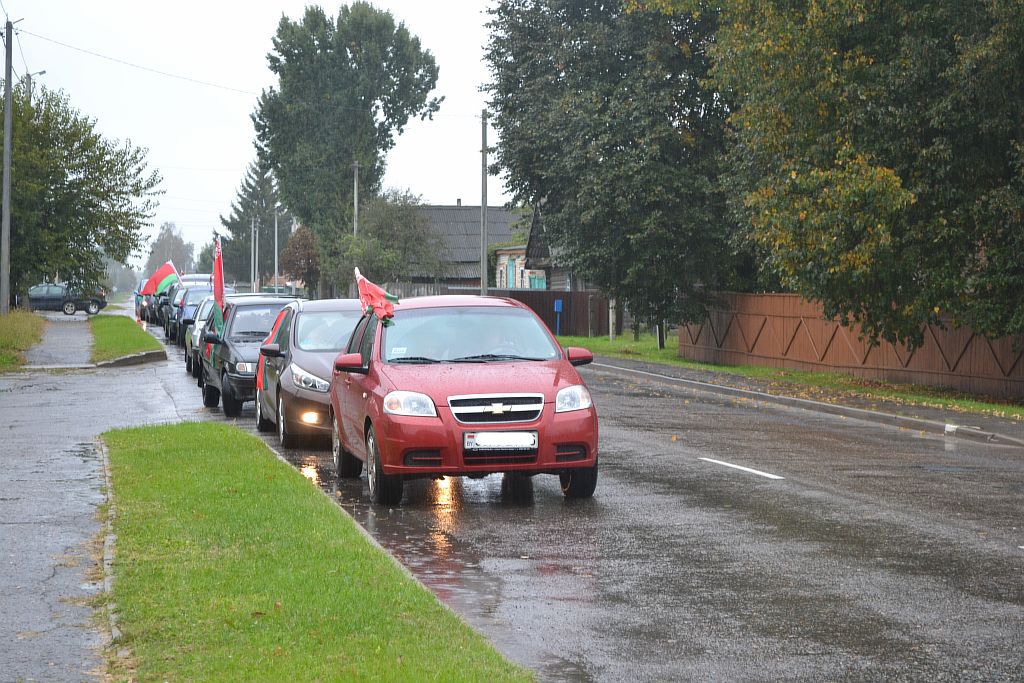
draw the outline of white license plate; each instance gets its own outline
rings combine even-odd
[[[537,448],[538,436],[536,431],[516,431],[512,432],[502,431],[482,431],[478,432],[464,432],[464,448],[468,450],[483,449],[530,450]]]

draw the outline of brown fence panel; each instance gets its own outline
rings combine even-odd
[[[1007,397],[1024,397],[1024,338],[987,339],[969,329],[927,325],[924,330],[924,344],[915,350],[885,342],[872,346],[859,338],[859,326],[846,327],[823,317],[821,307],[792,294],[755,294],[721,293],[718,302],[702,322],[679,327],[679,353],[681,357],[705,362],[736,365],[749,364],[819,371],[837,371],[869,379],[950,387],[973,393]]]

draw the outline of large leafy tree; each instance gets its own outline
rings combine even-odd
[[[302,281],[308,292],[312,292],[317,286],[320,276],[320,269],[319,256],[316,246],[316,242],[311,230],[305,226],[300,226],[292,235],[281,257],[281,264],[283,272],[294,278]]]
[[[691,320],[702,314],[708,291],[730,272],[729,233],[724,197],[716,186],[728,109],[720,96],[703,83],[708,71],[708,49],[716,28],[716,14],[667,14],[639,9],[628,13],[621,5],[593,0],[501,0],[492,12],[491,33],[486,55],[494,80],[488,87],[501,140],[496,154],[516,199],[539,207],[549,241],[578,272],[612,296],[625,301],[635,316],[651,320]]]
[[[154,195],[161,177],[154,171],[147,170],[146,150],[101,136],[95,129],[95,121],[77,111],[62,92],[38,88],[30,101],[21,87],[14,90],[12,113],[13,124],[11,221],[11,293],[23,293],[36,282],[58,278],[86,288],[102,283],[107,270],[107,257],[124,264],[132,253],[142,248],[142,229],[152,217],[155,206]]]
[[[253,240],[252,229],[254,224],[259,234],[258,270],[262,280],[274,274],[275,211],[277,215],[278,249],[283,252],[291,233],[293,217],[281,204],[278,191],[272,173],[266,164],[254,161],[247,169],[227,217],[221,216],[222,230],[222,255],[226,279],[248,281],[251,273]]]
[[[390,190],[378,197],[371,199],[360,213],[359,235],[346,235],[335,243],[336,253],[332,254],[332,267],[339,269],[332,273],[332,281],[339,282],[351,277],[354,267],[358,266],[363,274],[377,282],[394,282],[416,278],[435,279],[443,277],[443,247],[438,238],[430,231],[428,218],[420,209],[420,198],[407,191]]]
[[[713,79],[736,98],[738,108],[730,120],[736,135],[727,176],[738,215],[749,228],[750,237],[787,286],[823,303],[827,315],[860,322],[869,338],[920,343],[923,323],[936,322],[947,314],[991,336],[1024,332],[1024,105],[1024,5],[1017,0],[884,2],[880,0],[727,0],[714,53]],[[692,15],[692,1],[665,2]]]
[[[184,240],[180,231],[173,222],[164,222],[150,246],[150,250],[144,270],[147,275],[151,274],[165,262],[171,261],[181,273],[192,272],[193,262],[194,245]]]
[[[282,17],[268,57],[270,68],[279,78],[278,87],[265,90],[253,115],[259,152],[279,181],[282,198],[304,225],[310,226],[317,238],[323,261],[329,262],[339,252],[332,244],[350,230],[354,163],[358,162],[361,197],[378,193],[386,154],[394,145],[394,140],[412,116],[430,117],[437,109],[441,100],[428,98],[439,73],[433,57],[401,22],[396,24],[391,14],[363,2],[340,6],[337,18],[328,17],[320,6],[307,7],[301,21]]]

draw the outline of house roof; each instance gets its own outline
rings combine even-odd
[[[480,206],[452,205],[424,205],[419,208],[427,216],[431,232],[441,240],[448,269],[446,276],[450,278],[479,278],[480,242]],[[499,207],[487,207],[488,245],[510,242],[518,223],[520,231],[527,227],[523,220],[527,215],[522,210]]]

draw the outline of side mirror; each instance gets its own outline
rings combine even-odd
[[[363,366],[361,353],[341,353],[335,358],[334,365],[335,373],[339,373],[344,372],[360,374],[367,374],[367,370]]]
[[[186,326],[193,325],[195,322],[194,318],[183,318],[181,322],[182,324]]]
[[[274,358],[281,357],[284,355],[280,349],[280,345],[275,343],[261,345],[260,351],[261,355]]]
[[[593,355],[591,351],[587,349],[578,347],[568,347],[566,350],[566,356],[572,366],[579,366],[591,363],[593,362]]]
[[[211,330],[206,330],[203,334],[203,342],[211,344],[221,344],[222,341],[215,331]]]

